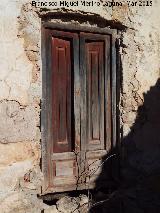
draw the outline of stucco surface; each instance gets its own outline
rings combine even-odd
[[[160,3],[155,0],[152,7],[129,7],[125,1],[122,7],[80,7],[52,8],[38,8],[32,7],[29,0],[1,0],[0,3],[0,99],[0,149],[1,153],[0,158],[0,208],[2,213],[9,213],[13,212],[20,213],[39,213],[41,209],[47,208],[37,196],[43,181],[43,176],[39,167],[41,154],[40,137],[40,101],[42,97],[42,82],[41,78],[42,74],[41,47],[41,14],[50,12],[50,17],[53,22],[67,23],[72,22],[80,25],[79,20],[70,20],[66,21],[59,19],[54,19],[54,13],[68,13],[68,15],[77,14],[81,17],[85,17],[81,23],[83,25],[91,26],[90,21],[87,21],[87,16],[93,16],[92,21],[97,25],[96,16],[101,17],[108,21],[120,23],[126,27],[126,30],[120,33],[121,39],[120,56],[121,54],[122,71],[121,75],[122,83],[122,87],[119,106],[120,112],[121,127],[123,130],[123,137],[129,133],[136,119],[137,114],[137,110],[144,102],[144,93],[147,93],[156,83],[159,78],[160,66],[160,18],[159,14],[160,8]],[[143,150],[145,143],[139,147]],[[27,174],[30,179],[25,179]],[[45,212],[52,212],[50,209]]]

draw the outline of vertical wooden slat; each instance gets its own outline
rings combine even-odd
[[[73,52],[74,58],[73,63],[74,75],[72,79],[73,80],[74,80],[74,114],[74,119],[75,137],[75,150],[77,153],[80,152],[81,148],[81,141],[80,130],[81,122],[80,118],[81,108],[81,93],[80,76],[80,72],[79,65],[80,67],[79,60],[79,40],[76,38],[74,38],[73,41]],[[73,126],[72,127],[73,129]]]
[[[42,137],[44,148],[42,146],[42,154],[43,170],[45,178],[45,181],[43,187],[43,192],[48,190],[48,188],[52,187],[53,174],[52,171],[52,161],[51,159],[53,146],[52,148],[52,144],[52,118],[52,91],[51,70],[52,66],[51,65],[51,39],[50,30],[46,29],[44,33],[45,39],[44,47],[43,48],[44,52],[43,52],[42,56],[44,60],[43,69],[44,69],[42,79],[43,77],[43,87],[42,114],[43,112],[42,121],[42,127],[43,125],[42,132]]]
[[[111,143],[112,119],[112,102],[111,97],[112,99],[111,90],[111,70],[111,38],[110,36],[106,36],[105,45],[105,78],[104,77],[105,83],[104,87],[105,89],[105,131],[106,145],[105,147],[107,151],[111,150]]]
[[[55,92],[55,96],[53,94],[53,98],[58,99],[56,105],[57,105],[57,109],[56,116],[57,116],[56,121],[58,121],[56,132],[58,133],[57,142],[61,142],[66,143],[68,139],[67,136],[67,124],[66,126],[67,120],[67,99],[71,99],[70,98],[67,94],[67,75],[69,75],[68,70],[66,66],[66,49],[68,48],[64,48],[60,47],[59,49],[58,47],[58,67],[56,75],[54,79],[53,84],[56,84],[57,81],[57,88],[55,88],[55,91],[58,90],[58,91],[57,95]],[[70,89],[69,87],[68,91]],[[63,97],[62,95],[63,92]],[[56,70],[56,67],[55,68]]]
[[[93,42],[86,43],[86,53],[87,67],[86,71],[87,75],[87,86],[88,84],[87,91],[87,116],[88,124],[87,129],[88,133],[88,150],[95,149],[104,149],[104,58],[104,42],[99,42],[91,41]]]
[[[75,142],[75,146],[73,147],[75,152],[76,158],[75,164],[74,164],[77,171],[77,180],[76,189],[77,189],[79,184],[81,181],[81,177],[80,177],[82,172],[81,161],[82,163],[81,156],[81,117],[81,92],[80,71],[79,52],[79,40],[78,38],[74,38],[73,41],[73,52],[74,58],[73,62],[74,72],[74,79],[73,77],[74,83],[74,122],[75,133],[74,131],[75,137],[74,136]]]
[[[71,136],[71,102],[71,59],[70,42],[62,39],[52,37],[52,42],[52,77],[53,87],[52,94],[53,104],[52,108],[53,114],[53,152],[62,152],[71,151],[71,145],[72,141]]]
[[[72,99],[74,95],[72,87],[72,84],[74,84],[74,82],[72,78],[72,72],[74,72],[71,65],[72,64],[72,60],[74,60],[71,54],[71,42],[69,42],[69,49],[67,46],[66,51],[66,66],[67,70],[66,75],[66,90],[67,94],[66,94],[67,99],[65,104],[66,104],[66,123],[66,127],[67,139],[69,143],[69,151],[73,151],[72,149],[74,141],[72,140],[74,140],[72,132],[76,131],[75,130],[73,125],[72,124],[72,119],[74,119],[74,115],[72,111],[73,107]],[[63,92],[63,90],[61,95],[62,97]],[[62,61],[61,62],[62,64]]]
[[[95,139],[99,140],[100,138],[100,108],[99,95],[100,97],[99,91],[100,93],[99,86],[100,82],[99,81],[99,56],[97,52],[91,52],[91,68],[90,72],[91,78],[91,84],[90,82],[91,89],[90,94],[91,92],[91,104],[92,104],[90,112],[91,112],[90,120],[92,121],[91,132],[92,133],[91,137],[93,140]]]
[[[101,145],[101,149],[105,149],[106,138],[105,137],[105,119],[104,121],[105,115],[105,90],[104,92],[105,88],[104,86],[105,72],[105,67],[106,61],[104,60],[105,58],[105,42],[102,43],[104,44],[101,44],[99,52],[99,82],[100,82],[99,85],[99,92],[100,90],[99,94],[100,110],[100,135]]]
[[[48,140],[47,135],[48,137],[48,133],[47,113],[47,86],[46,88],[47,77],[46,73],[47,67],[47,50],[46,52],[47,46],[47,42],[48,38],[47,31],[45,28],[42,28],[42,51],[41,53],[43,61],[42,66],[42,71],[43,69],[42,76],[43,87],[42,94],[42,103],[41,108],[42,106],[41,117],[41,124],[42,142],[42,171],[44,175],[45,179],[44,183],[43,181],[42,192],[46,191],[48,184],[49,177],[48,166],[47,167],[48,161],[49,161],[47,152],[48,150]]]
[[[117,83],[116,74],[116,47],[115,49],[116,41],[116,33],[112,35],[112,44],[111,48],[112,54],[111,53],[112,61],[112,128],[113,126],[112,131],[112,145],[115,149],[117,145],[117,140],[116,142],[117,136],[117,132],[116,121],[117,117],[116,113],[117,103],[116,84],[117,84],[116,81]]]
[[[80,75],[81,93],[81,129],[80,127],[81,133],[81,152],[80,163],[79,161],[81,171],[85,171],[86,161],[86,156],[87,138],[87,129],[86,127],[88,126],[87,113],[87,92],[86,94],[87,88],[87,84],[86,77],[87,79],[86,72],[86,66],[85,49],[85,40],[82,35],[81,37],[80,35]],[[85,176],[81,176],[81,181],[84,182],[85,182]]]

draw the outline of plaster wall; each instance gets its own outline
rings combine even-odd
[[[0,208],[2,213],[9,213],[13,212],[20,213],[38,213],[43,209],[49,208],[41,200],[37,198],[43,181],[43,175],[40,170],[41,146],[40,141],[41,137],[40,128],[40,103],[42,96],[42,83],[41,38],[41,18],[43,14],[50,13],[53,22],[62,23],[66,24],[70,22],[84,26],[94,26],[87,20],[87,16],[93,16],[92,20],[95,21],[95,26],[98,25],[96,18],[100,17],[112,23],[120,23],[127,28],[125,31],[121,31],[121,44],[120,51],[122,67],[122,88],[119,106],[120,110],[121,126],[123,130],[123,137],[129,134],[137,116],[137,110],[139,106],[143,105],[144,99],[144,94],[154,86],[159,78],[160,64],[160,20],[159,16],[160,6],[158,0],[154,0],[152,7],[128,7],[127,3],[123,0],[123,6],[117,7],[85,7],[81,5],[77,7],[61,7],[35,8],[29,0],[1,0],[0,3],[0,89],[0,149],[1,153],[0,158]],[[54,15],[58,12],[59,14],[67,12],[68,16],[76,13],[80,17],[85,17],[81,23],[77,20],[64,21],[59,18],[54,19]],[[143,149],[144,144],[139,148]]]

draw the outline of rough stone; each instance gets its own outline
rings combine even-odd
[[[3,143],[17,142],[24,141],[30,141],[35,139],[36,141],[37,128],[39,117],[38,113],[35,108],[31,106],[25,107],[20,106],[19,102],[13,101],[4,101],[0,103],[0,115],[1,119],[0,128],[0,142]]]
[[[84,204],[88,204],[89,201],[87,196],[82,194],[82,195],[79,196],[80,199],[79,204],[81,206],[86,205]]]
[[[0,199],[1,203],[0,201],[1,212],[6,213],[10,213],[14,212],[19,213],[41,213],[41,211],[43,208],[43,206],[42,201],[38,200],[37,198],[30,195],[25,194],[22,192],[10,192],[9,194],[5,194],[5,196],[2,200]]]
[[[17,162],[7,166],[3,167],[0,168],[0,193],[8,192],[10,191],[14,191],[19,185],[20,178],[24,177],[25,173],[29,171],[33,166],[33,162],[30,160],[24,160],[26,161]]]
[[[62,212],[63,213],[67,213],[76,212],[76,209],[78,213],[79,202],[79,198],[71,197],[66,196],[62,198],[56,203],[58,211]]]
[[[47,209],[43,211],[45,212],[43,213],[59,213],[59,212],[56,207],[57,206],[52,206]]]
[[[120,96],[121,102],[120,102],[121,128],[123,128],[123,133],[122,137],[126,136],[129,142],[134,139],[136,147],[142,151],[138,154],[130,155],[129,162],[129,168],[133,167],[142,170],[147,173],[157,169],[160,161],[158,153],[154,151],[153,144],[159,151],[159,136],[157,136],[158,129],[155,117],[160,118],[155,114],[150,112],[151,106],[145,105],[144,115],[138,119],[137,113],[145,101],[144,95],[154,86],[159,78],[160,64],[160,26],[159,15],[160,7],[159,0],[154,0],[152,7],[128,7],[125,0],[121,1],[125,4],[121,7],[96,7],[98,6],[90,7],[81,6],[75,7],[51,7],[39,9],[31,6],[31,0],[0,0],[0,7],[0,96],[0,148],[1,152],[0,159],[0,207],[2,213],[39,213],[43,207],[47,213],[59,210],[63,212],[79,211],[83,213],[87,211],[87,198],[84,196],[77,198],[66,197],[59,200],[57,204],[57,209],[52,206],[47,209],[42,204],[42,200],[37,199],[37,193],[39,193],[43,178],[39,167],[40,161],[40,142],[41,136],[39,128],[40,124],[40,119],[39,115],[40,111],[39,105],[42,97],[42,71],[41,46],[41,15],[50,14],[50,21],[58,23],[66,24],[70,23],[83,26],[91,26],[107,27],[108,23],[126,26],[126,30],[120,32],[121,40],[121,45],[120,50],[122,71],[121,76],[122,90]],[[66,19],[55,18],[54,13],[74,17],[73,20]],[[150,128],[155,127],[153,133],[155,134],[150,134]],[[130,202],[133,208],[135,212],[135,203]],[[143,187],[142,192],[143,196],[146,192]],[[149,205],[149,212],[154,212]],[[147,149],[152,150],[148,155]],[[98,22],[101,17],[104,21]],[[137,207],[136,212],[140,212]],[[105,1],[98,0],[100,3]],[[128,168],[125,168],[128,174]],[[132,137],[133,133],[137,133]],[[139,191],[138,196],[141,197]],[[129,209],[127,213],[132,211]]]
[[[79,207],[78,212],[79,213],[88,213],[89,211],[89,209],[88,204],[84,204],[83,206]]]
[[[6,166],[10,165],[14,163],[24,161],[28,159],[32,159],[33,161],[37,161],[39,158],[40,147],[36,144],[32,142],[22,142],[24,143],[18,142],[20,143],[12,143],[4,144],[0,144],[1,155],[0,156],[0,168]]]

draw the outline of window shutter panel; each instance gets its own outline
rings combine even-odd
[[[70,41],[65,40],[57,38],[52,38],[52,80],[53,84],[52,97],[53,105],[52,103],[53,127],[53,152],[56,153],[67,152],[71,151],[72,147],[71,116],[71,82],[71,58]]]
[[[104,42],[89,42],[91,43],[86,43],[85,47],[86,49],[86,56],[87,64],[86,68],[87,72],[87,111],[88,129],[87,136],[88,134],[87,146],[87,150],[91,150],[104,149]]]
[[[83,158],[85,161],[85,166],[86,176],[84,179],[85,182],[89,183],[90,187],[94,187],[95,179],[100,175],[101,169],[102,157],[106,155],[111,148],[111,99],[111,88],[110,75],[111,69],[110,65],[111,43],[111,39],[110,35],[103,35],[80,32],[81,46],[81,52],[80,52],[82,67],[81,65],[81,70],[83,81],[82,86],[85,85],[85,87],[83,90],[83,106],[82,111],[83,115],[83,119],[82,140],[82,149],[84,153],[82,153]]]
[[[48,112],[52,115],[49,119],[51,119],[51,139],[48,143],[48,158],[48,171],[49,175],[48,180],[48,187],[47,192],[54,192],[67,191],[71,190],[76,189],[77,175],[76,156],[74,152],[75,145],[75,141],[74,137],[75,133],[74,120],[74,78],[73,80],[75,67],[74,62],[74,53],[73,47],[77,38],[76,34],[69,33],[65,32],[55,31],[50,31],[50,39],[51,51],[50,55],[51,65],[50,75],[51,79],[51,92],[50,99],[52,107],[52,112]],[[78,53],[78,48],[76,50]]]
[[[112,114],[112,90],[111,55],[112,51],[111,42],[111,35],[107,35],[91,33],[77,32],[74,33],[66,31],[46,29],[45,36],[46,47],[45,48],[45,65],[46,69],[45,76],[45,88],[43,97],[45,97],[45,109],[46,117],[44,123],[45,131],[43,129],[43,134],[45,133],[45,142],[44,146],[45,150],[42,154],[43,165],[45,165],[45,182],[43,191],[48,193],[81,189],[85,189],[87,182],[90,188],[94,186],[94,180],[98,177],[100,170],[101,159],[111,148]]]

